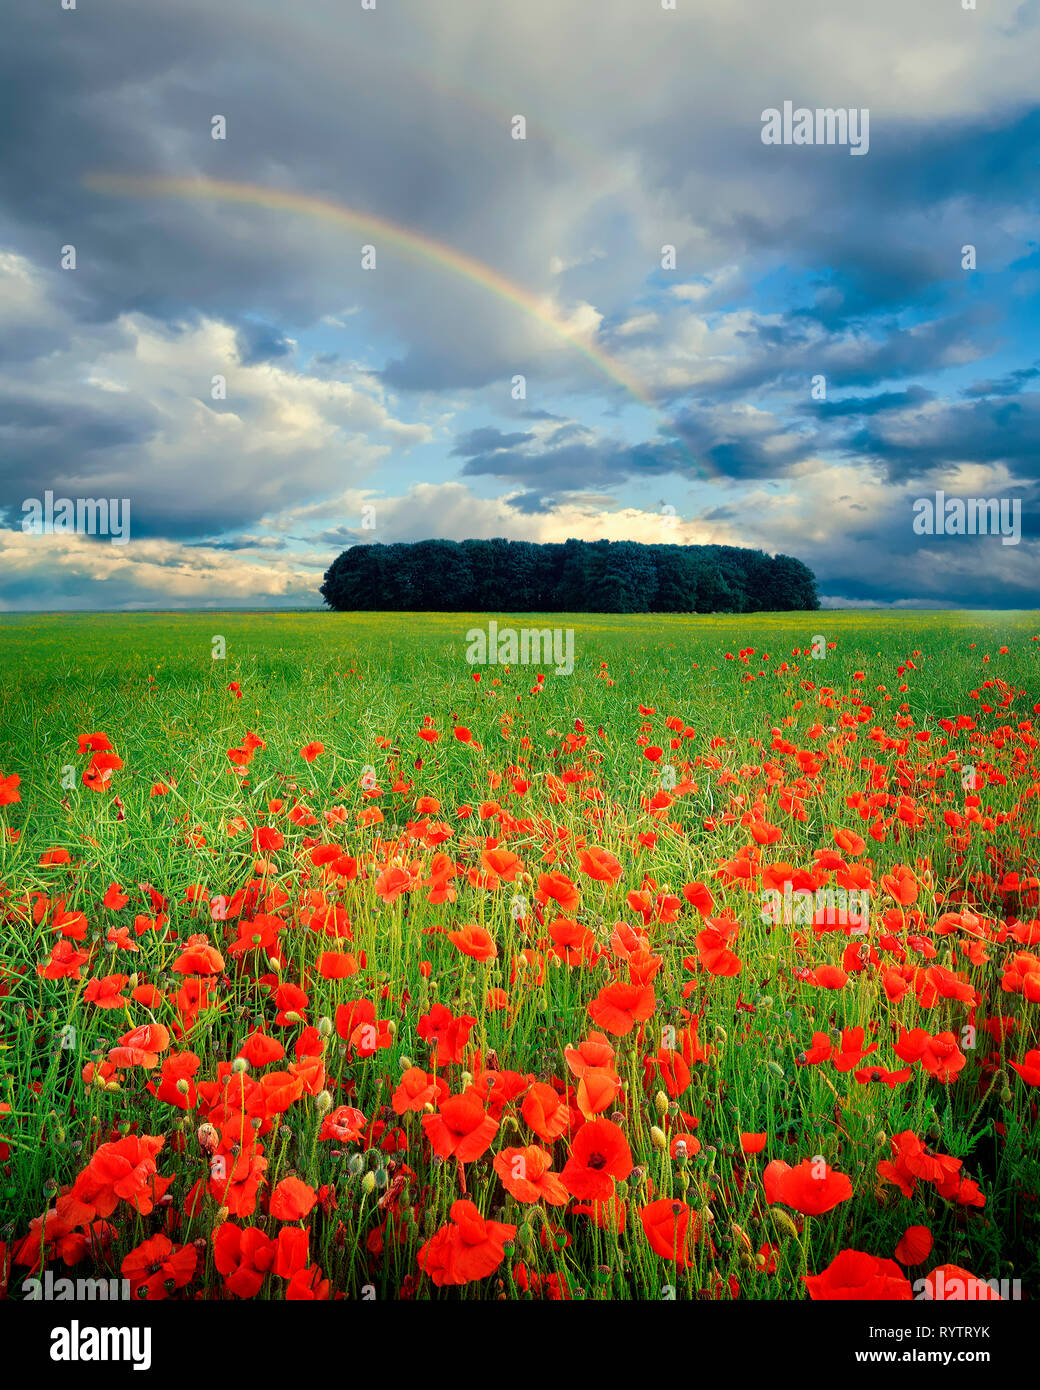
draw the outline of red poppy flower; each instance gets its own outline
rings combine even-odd
[[[840,1252],[820,1274],[802,1276],[811,1298],[816,1301],[908,1301],[913,1299],[913,1290],[904,1273],[894,1261],[879,1258],[864,1252],[848,1249]]]
[[[579,906],[579,892],[575,884],[561,872],[540,875],[538,882],[538,892],[544,898],[552,898],[564,913],[574,912]]]
[[[580,868],[588,877],[601,882],[616,882],[622,875],[623,870],[620,861],[612,854],[600,847],[593,846],[580,851],[578,857]]]
[[[662,1258],[674,1261],[679,1271],[685,1270],[689,1265],[689,1249],[691,1244],[699,1238],[700,1221],[685,1202],[672,1198],[661,1198],[640,1209],[639,1214],[643,1229],[651,1248]]]
[[[572,1195],[580,1200],[608,1200],[613,1194],[615,1180],[623,1180],[632,1172],[633,1163],[627,1139],[619,1126],[606,1119],[595,1119],[584,1124],[578,1131],[572,1143],[571,1152],[561,1175],[564,1183]]]
[[[269,1207],[270,1215],[280,1221],[298,1222],[308,1215],[314,1206],[317,1198],[316,1190],[296,1177],[290,1176],[281,1180],[271,1192]]]
[[[223,973],[224,961],[219,951],[211,945],[205,935],[197,934],[189,937],[184,950],[169,968],[174,972],[181,974],[208,975]]]
[[[442,1100],[436,1113],[423,1116],[422,1126],[435,1153],[444,1159],[454,1155],[460,1163],[471,1162],[481,1157],[486,1151],[499,1128],[498,1122],[488,1115],[477,1091],[471,1087],[461,1095],[450,1095]]]
[[[259,1293],[265,1276],[273,1265],[276,1247],[275,1242],[254,1226],[240,1227],[225,1221],[214,1233],[212,1242],[215,1266],[224,1279],[224,1288],[238,1298],[253,1298]]]
[[[399,1084],[392,1098],[393,1107],[396,1114],[401,1115],[409,1111],[422,1111],[427,1104],[437,1105],[442,1097],[446,1097],[449,1092],[448,1083],[434,1075],[428,1075],[422,1068],[412,1067],[404,1070]]]
[[[588,1006],[588,1012],[593,1021],[606,1031],[616,1036],[624,1036],[631,1032],[637,1022],[642,1022],[651,1016],[657,1006],[653,986],[641,986],[619,981],[604,986]]]
[[[529,1203],[544,1200],[548,1205],[563,1206],[568,1200],[568,1190],[559,1176],[551,1171],[551,1154],[537,1146],[504,1148],[496,1155],[493,1165],[507,1191],[519,1201]]]
[[[933,1247],[933,1238],[929,1228],[922,1226],[910,1226],[904,1232],[895,1248],[895,1257],[903,1266],[912,1266],[922,1264],[928,1257]]]
[[[485,1277],[499,1267],[505,1255],[504,1245],[516,1235],[516,1226],[484,1219],[473,1202],[466,1200],[457,1200],[450,1210],[451,1222],[437,1231],[420,1249],[417,1256],[420,1269],[430,1276],[436,1286],[459,1285]]]
[[[823,1159],[807,1159],[794,1168],[780,1160],[774,1160],[766,1166],[763,1175],[766,1197],[770,1204],[779,1202],[805,1215],[817,1217],[852,1197],[852,1184],[847,1176],[829,1168]]]
[[[176,1289],[185,1286],[194,1276],[198,1257],[195,1247],[189,1244],[176,1247],[164,1234],[157,1234],[146,1240],[124,1257],[120,1266],[122,1275],[129,1280],[131,1295],[135,1300],[160,1301],[167,1298],[170,1284]]]
[[[530,1088],[524,1100],[521,1113],[526,1123],[544,1142],[550,1143],[567,1131],[570,1120],[569,1108],[554,1089],[545,1083],[536,1082]]]
[[[493,938],[486,928],[475,924],[468,924],[459,929],[448,933],[448,937],[460,952],[480,962],[498,959],[498,950]]]

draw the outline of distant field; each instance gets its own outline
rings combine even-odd
[[[396,1297],[824,1298],[852,1285],[871,1297],[913,1297],[924,1278],[1019,1280],[1024,1298],[1040,1293],[1036,1088],[1040,1083],[1040,613],[818,613],[735,616],[194,613],[0,616],[0,1275],[16,1298],[37,1271],[129,1278],[136,1297]],[[575,666],[469,664],[468,631],[570,629]],[[808,893],[866,906],[835,923],[820,898],[794,920],[763,921],[766,906]]]

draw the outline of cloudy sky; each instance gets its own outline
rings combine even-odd
[[[0,609],[318,604],[322,571],[347,544],[435,537],[600,538],[744,544],[796,555],[812,566],[829,605],[1035,607],[1040,589],[1040,182],[1040,0],[872,0],[675,0],[410,0],[220,0],[81,0],[50,3],[18,6],[5,21],[0,80]],[[942,489],[949,497],[1021,499],[1022,540],[913,534],[913,503]],[[130,542],[23,531],[25,502],[54,497],[130,499]],[[869,110],[869,146],[763,144],[763,112],[784,105]]]

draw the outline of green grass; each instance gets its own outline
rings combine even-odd
[[[166,1137],[157,1161],[172,1200],[145,1217],[120,1202],[110,1248],[70,1272],[110,1272],[149,1235],[200,1244],[196,1275],[178,1297],[223,1287],[210,1244],[221,1202],[210,1192],[187,1214],[184,1199],[209,1169],[194,1135],[209,1102],[185,1111],[149,1094],[145,1069],[126,1067],[111,1090],[82,1078],[132,1026],[182,1026],[171,967],[194,931],[225,952],[213,1006],[201,1009],[169,1049],[199,1057],[194,1083],[212,1083],[257,1021],[292,1053],[304,1023],[275,1024],[265,952],[227,955],[238,928],[185,898],[190,886],[227,898],[252,883],[281,891],[282,980],[307,983],[306,1025],[336,1017],[337,1005],[364,996],[393,1027],[392,1046],[361,1058],[334,1031],[323,1049],[332,1099],[404,1133],[400,1153],[318,1138],[321,1104],[306,1092],[262,1137],[269,1189],[290,1173],[336,1194],[309,1214],[310,1258],[337,1293],[446,1297],[420,1270],[415,1255],[461,1193],[457,1164],[433,1159],[417,1113],[397,1117],[388,1106],[406,1060],[431,1069],[418,1021],[436,1001],[475,1018],[465,1062],[444,1073],[453,1093],[492,1051],[502,1069],[573,1082],[562,1051],[589,1036],[589,1000],[627,969],[608,949],[615,922],[642,925],[626,898],[650,876],[661,893],[701,880],[737,921],[738,977],[701,969],[695,939],[705,922],[684,900],[675,920],[650,923],[656,1009],[642,1029],[611,1039],[623,1090],[609,1110],[624,1130],[636,1168],[621,1187],[628,1218],[620,1235],[567,1208],[537,1209],[509,1198],[490,1162],[503,1147],[537,1143],[513,1100],[485,1157],[465,1165],[465,1189],[484,1214],[519,1227],[505,1259],[490,1276],[461,1285],[461,1297],[519,1296],[524,1274],[559,1277],[574,1296],[688,1297],[704,1290],[748,1298],[804,1298],[800,1275],[819,1272],[846,1247],[888,1259],[907,1225],[929,1226],[935,1250],[911,1280],[946,1262],[1038,1289],[1037,1173],[1032,1090],[1008,1065],[1038,1046],[1037,1004],[1000,988],[1004,959],[1032,948],[1006,936],[1011,925],[1038,919],[1037,890],[1012,891],[1007,874],[1037,875],[1038,614],[831,613],[735,616],[494,615],[500,625],[574,628],[575,673],[487,667],[478,686],[465,659],[467,629],[487,626],[488,614],[192,613],[0,617],[0,777],[20,776],[20,801],[0,807],[0,985],[2,997],[0,1239],[23,1258],[30,1226],[75,1179],[100,1143],[128,1132]],[[847,935],[762,924],[759,891],[717,879],[716,870],[754,840],[740,817],[761,794],[764,819],[782,832],[761,859],[808,870],[840,826],[865,835],[874,888],[869,941],[879,961],[830,991],[798,975],[842,960]],[[797,1060],[815,1033],[864,1026],[879,1049],[866,1063],[901,1067],[891,1048],[900,1026],[965,1037],[966,1003],[887,999],[883,877],[902,864],[919,876],[921,922],[899,934],[909,961],[952,968],[978,993],[975,1042],[956,1081],[943,1085],[918,1065],[895,1089]],[[536,984],[520,953],[549,947],[548,924],[511,915],[517,884],[474,885],[488,835],[523,859],[529,904],[540,874],[559,868],[581,886],[576,918],[605,952],[591,967],[550,963]],[[702,1150],[683,1165],[655,1146],[657,1080],[644,1084],[644,1061],[693,1012],[700,1014],[699,1039],[713,1048],[663,1121],[678,1133],[692,1115]],[[922,1183],[909,1199],[876,1175],[891,1135],[909,1129],[959,1160],[987,1198],[984,1208],[963,1207]],[[852,1180],[853,1197],[820,1216],[775,1220],[761,1184],[766,1161],[820,1157]],[[685,1200],[706,1231],[683,1272],[652,1250],[637,1214],[653,1196]],[[457,865],[456,901],[432,904],[422,883],[388,905],[374,891],[380,865],[401,860],[425,879],[437,851]],[[91,958],[79,979],[41,979],[58,911],[85,913]],[[162,991],[161,1003],[104,1011],[84,1000],[87,982],[110,973],[132,974]],[[348,909],[354,940],[334,943],[301,920],[301,895],[320,887]],[[101,793],[84,786],[77,736],[104,731],[124,763]],[[985,921],[986,959],[974,964],[959,948],[967,932],[936,933],[938,915],[967,906]],[[370,872],[324,886],[308,847],[336,842]],[[491,932],[499,958],[484,965],[460,953],[444,933],[470,922]],[[285,842],[258,874],[248,832],[227,834],[237,818],[280,829]],[[321,948],[364,953],[366,968],[348,980],[325,980],[313,968]],[[592,881],[577,866],[580,844],[603,845],[623,866],[617,883]],[[966,810],[960,767],[979,767],[981,818],[956,832],[942,812]],[[666,763],[693,784],[657,819],[647,808]],[[358,825],[364,768],[376,769],[382,824]],[[153,913],[143,883],[167,898],[168,927],[136,936],[134,917]],[[250,729],[266,742],[240,780],[226,755]],[[392,1238],[377,1202],[408,1167]],[[741,1156],[740,1131],[768,1132],[764,1154]],[[277,1233],[262,1191],[256,1211],[237,1220]],[[125,925],[138,953],[110,949],[106,934]],[[848,798],[891,795],[863,820]],[[1002,1044],[983,1025],[1000,1014],[1016,1027]],[[112,881],[131,897],[119,912],[101,904]],[[428,844],[421,822],[446,822],[452,837]],[[671,715],[696,732],[671,750]],[[805,654],[817,633],[834,646],[821,661]],[[287,1281],[268,1274],[261,1297],[283,1297]],[[569,1155],[564,1137],[548,1144],[558,1173]],[[785,810],[784,789],[799,791],[805,819]],[[509,1014],[487,1008],[492,988],[507,991]],[[746,1255],[773,1246],[775,1274]],[[441,734],[433,745],[416,737],[427,715]],[[945,733],[939,722],[963,715],[977,726]],[[302,826],[287,815],[297,801],[318,819]],[[905,943],[915,934],[933,943],[934,960]],[[315,739],[326,751],[309,765],[299,749]],[[40,864],[53,848],[69,850],[70,864]],[[645,742],[665,750],[656,767],[642,753]],[[553,799],[551,776],[564,778],[566,800]],[[441,803],[429,814],[415,810],[420,795]],[[346,807],[344,823],[326,823],[329,808]],[[471,745],[452,738],[454,724],[471,730]]]

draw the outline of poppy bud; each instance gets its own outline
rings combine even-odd
[[[730,1230],[733,1240],[749,1254],[753,1251],[750,1239],[744,1230],[737,1223],[732,1222],[730,1226]]]
[[[770,1212],[774,1225],[780,1234],[796,1241],[799,1237],[798,1229],[791,1217],[784,1211],[777,1207],[773,1207]]]
[[[941,1126],[937,1124],[932,1124],[927,1131],[927,1136],[930,1141],[935,1142],[941,1139],[942,1135],[942,1131]]]
[[[347,1164],[347,1169],[349,1174],[356,1177],[361,1174],[364,1169],[364,1160],[361,1154],[357,1153],[353,1153],[350,1157]]]
[[[224,1224],[228,1220],[230,1213],[229,1208],[222,1206],[218,1211],[216,1215],[215,1222],[217,1226]]]
[[[654,1100],[655,1110],[658,1118],[663,1118],[668,1112],[669,1105],[668,1098],[664,1091],[658,1090],[655,1095]]]
[[[879,1145],[884,1145],[888,1139],[884,1130],[879,1130],[875,1136],[875,1142]]]
[[[650,1131],[651,1140],[655,1148],[662,1152],[666,1152],[668,1148],[668,1141],[664,1131],[657,1126],[653,1126]]]
[[[282,968],[280,961],[272,957],[268,957],[268,968],[275,973],[280,973]]]
[[[176,1089],[179,1094],[183,1096],[188,1095],[190,1088],[188,1080],[182,1077],[176,1083]]]
[[[778,1063],[770,1059],[767,1063],[767,1070],[773,1075],[782,1080],[786,1079],[784,1070]]]
[[[130,976],[128,982],[128,989],[132,991],[138,988],[139,982],[139,974],[135,971]]]
[[[236,1057],[232,1063],[231,1071],[235,1074],[241,1074],[249,1070],[249,1063],[247,1059],[243,1057]]]
[[[212,1154],[218,1146],[219,1140],[219,1134],[215,1127],[210,1122],[204,1122],[198,1127],[196,1135],[199,1146],[203,1153]]]
[[[285,1017],[289,1022],[301,1024],[305,1022],[304,1018],[297,1011],[291,1010],[285,1012]]]
[[[317,1029],[320,1036],[327,1039],[333,1033],[333,1024],[331,1019],[324,1016],[318,1020]]]
[[[1011,1089],[1005,1085],[1000,1094],[1000,1100],[1004,1105],[1011,1103],[1013,1097]]]
[[[315,1104],[319,1117],[323,1116],[331,1110],[333,1102],[331,1094],[328,1090],[324,1090],[317,1095]]]
[[[377,1184],[376,1175],[370,1171],[365,1173],[361,1183],[362,1192],[366,1195],[370,1195],[375,1191]]]
[[[409,1070],[413,1067],[413,1062],[411,1058],[402,1054],[399,1060],[399,1064],[403,1072],[404,1071]]]
[[[105,1082],[104,1089],[111,1093],[118,1092],[120,1088],[119,1084],[113,1080],[106,1083]]]
[[[473,1082],[473,1078],[471,1073],[467,1071],[463,1071],[461,1074],[461,1087],[463,1091],[469,1088]]]
[[[716,1025],[714,1032],[714,1039],[717,1044],[725,1044],[728,1040],[728,1035],[726,1030],[720,1025]]]

